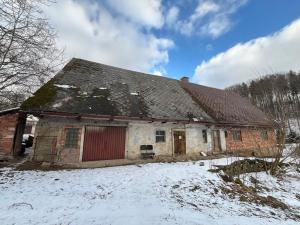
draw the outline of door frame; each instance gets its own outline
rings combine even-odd
[[[221,130],[219,129],[212,129],[212,136],[211,134],[212,138],[212,148],[213,146],[212,152],[222,152],[221,137]],[[219,149],[220,150],[216,151],[215,146],[215,134],[216,130],[218,134],[218,141]]]
[[[186,142],[186,129],[182,128],[173,128],[172,130],[171,128],[172,138],[172,156],[176,156],[175,153],[175,143],[174,134],[174,130],[175,132],[177,131],[181,131],[185,133],[185,154],[183,155],[186,155],[187,150],[186,145],[187,147]]]

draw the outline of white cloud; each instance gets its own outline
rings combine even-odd
[[[176,22],[178,18],[179,12],[180,11],[178,7],[174,6],[173,6],[168,10],[165,20],[167,25],[170,26],[174,25],[175,21]]]
[[[158,68],[157,68],[150,73],[158,76],[163,76],[167,75],[167,71],[162,67]]]
[[[248,0],[222,0],[224,1],[216,0],[203,0],[199,1],[197,6],[193,13],[185,20],[178,20],[176,24],[175,29],[181,33],[188,36],[195,34],[216,38],[220,36],[230,30],[234,22],[232,21],[231,16],[234,13],[242,6],[246,4]]]
[[[163,76],[163,73],[161,71],[157,70],[156,69],[153,73],[153,75],[162,76]]]
[[[59,37],[57,41],[59,46],[65,47],[67,58],[76,57],[135,70],[147,72],[168,63],[168,50],[174,46],[173,40],[162,38],[158,38],[148,30],[147,32],[143,31],[141,27],[134,22],[127,20],[121,15],[113,15],[100,3],[89,1],[83,2],[68,0],[63,0],[52,6],[44,9],[47,15],[48,15],[52,24],[58,32]],[[143,23],[153,26],[159,25],[159,22],[152,21],[145,18]],[[138,14],[134,17],[132,14],[132,18],[138,18]],[[146,17],[151,15],[145,12]]]
[[[242,82],[246,82],[250,79],[256,78],[262,75],[269,73],[280,72],[292,70],[296,71],[300,71],[300,18],[278,32],[271,35],[255,39],[244,43],[240,43],[236,45],[224,52],[220,53],[207,61],[203,61],[196,69],[194,74],[193,81],[200,84],[222,88],[226,87],[230,85]]]
[[[125,0],[127,1],[121,0],[107,0],[107,1],[111,7],[119,13],[122,14],[132,21],[139,24],[158,28],[162,27],[164,21],[162,13],[161,0]]]
[[[221,6],[212,1],[203,1],[205,2],[200,2],[195,10],[194,14],[189,18],[193,21],[200,19],[210,13],[214,13],[219,11]]]

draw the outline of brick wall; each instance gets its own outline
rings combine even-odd
[[[11,155],[13,154],[13,150],[15,133],[18,121],[19,114],[17,113],[13,113],[15,114],[8,114],[0,116],[0,154],[7,155]]]
[[[273,148],[276,146],[276,138],[275,131],[271,129],[267,129],[267,134],[268,138],[264,139],[261,134],[262,130],[258,129],[242,128],[240,129],[231,129],[227,130],[226,145],[226,150],[230,152],[234,152],[240,150],[255,150]],[[233,130],[241,130],[242,138],[242,140],[234,140],[233,137]]]

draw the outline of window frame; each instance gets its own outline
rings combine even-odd
[[[260,137],[264,140],[268,140],[269,136],[268,138],[268,130],[264,129],[265,130],[261,130],[260,133]]]
[[[232,130],[232,136],[234,141],[242,141],[242,131],[239,129],[234,129],[236,130]]]
[[[65,127],[65,131],[64,148],[67,149],[73,149],[78,148],[78,147],[79,136],[80,128],[76,127],[67,127],[66,129]],[[75,131],[77,132],[72,134],[68,133],[71,131],[73,132]]]
[[[164,130],[156,130],[155,133],[155,142],[158,143],[165,143],[166,141],[166,131]],[[161,137],[161,141],[160,139]]]
[[[202,129],[202,137],[203,143],[207,144],[208,142],[208,133],[207,129]]]

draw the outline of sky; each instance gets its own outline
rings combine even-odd
[[[251,80],[267,74],[292,70],[300,72],[300,0],[294,0],[135,0],[61,0],[43,9],[51,24],[57,31],[57,45],[65,50],[67,60],[75,57],[124,68],[177,79],[187,75],[191,82],[218,88],[225,88],[231,85]]]

